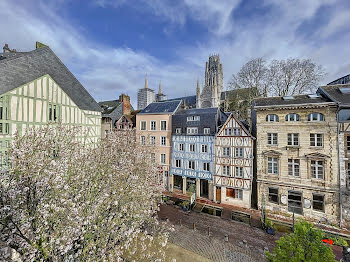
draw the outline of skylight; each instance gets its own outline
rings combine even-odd
[[[285,96],[284,95],[283,100],[291,100],[296,99],[292,96]]]
[[[309,94],[308,97],[312,99],[318,98],[322,97],[318,94]]]
[[[349,94],[350,92],[350,86],[348,87],[340,87],[339,89],[341,93],[345,94]]]

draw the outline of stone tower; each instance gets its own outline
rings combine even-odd
[[[206,62],[205,75],[205,79],[204,86],[202,92],[201,91],[197,80],[196,99],[196,107],[201,108],[220,107],[221,93],[223,89],[223,74],[222,65],[220,62],[220,58],[218,54],[209,56],[209,62]]]

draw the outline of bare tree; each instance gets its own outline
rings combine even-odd
[[[299,60],[301,59],[288,59],[286,60],[274,60],[270,63],[268,67],[266,76],[267,78],[266,82],[268,83],[270,95],[275,96],[289,96],[301,94],[306,93],[311,93],[315,91],[319,82],[324,76],[324,71],[321,66],[317,65],[309,59]]]

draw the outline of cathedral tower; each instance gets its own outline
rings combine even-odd
[[[221,93],[223,89],[223,77],[222,64],[220,63],[220,59],[219,55],[211,55],[209,58],[209,62],[206,62],[205,75],[205,79],[204,86],[202,92],[200,92],[199,85],[197,81],[196,98],[196,102],[197,108],[201,108],[220,107]]]

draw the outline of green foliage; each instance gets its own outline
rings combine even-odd
[[[324,238],[324,234],[321,230],[317,229],[311,224],[305,221],[299,221],[295,226],[295,232],[284,236],[275,242],[277,243],[273,253],[266,252],[267,260],[273,262],[297,262],[301,261],[310,262],[325,262],[336,261],[334,254],[330,246],[323,243],[322,240]]]
[[[330,238],[334,241],[334,245],[343,246],[347,247],[348,245],[349,247],[348,243],[344,238],[340,237],[332,237]]]
[[[191,193],[191,196],[194,192],[195,193],[196,188],[194,184],[191,184],[188,189],[187,192]]]
[[[265,221],[265,226],[267,227],[271,227],[269,228],[275,229],[275,225],[274,224],[270,219],[266,218]]]

